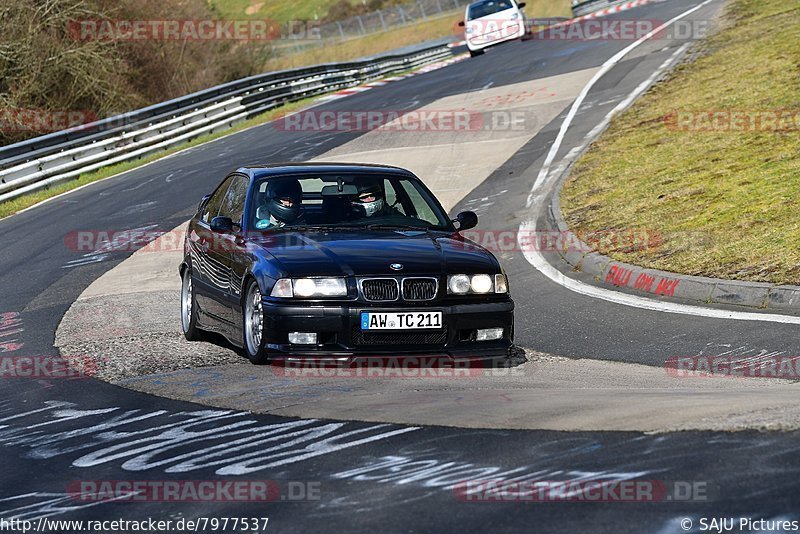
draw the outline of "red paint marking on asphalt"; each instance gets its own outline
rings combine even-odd
[[[19,317],[19,313],[15,312],[0,313],[0,337],[4,337],[24,332],[22,325],[22,321]],[[19,343],[17,339],[4,340],[0,345],[0,353],[5,353],[17,351],[23,347],[25,343]]]

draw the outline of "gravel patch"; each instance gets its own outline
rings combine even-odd
[[[60,351],[65,358],[73,358],[81,362],[91,361],[96,372],[95,377],[107,381],[113,381],[192,368],[236,364],[250,366],[249,362],[231,349],[207,342],[187,342],[181,333],[154,333],[137,336],[113,338],[61,346]]]

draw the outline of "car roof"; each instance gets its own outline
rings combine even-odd
[[[416,178],[411,171],[398,167],[388,165],[353,163],[309,162],[293,163],[276,163],[256,165],[249,165],[241,167],[236,171],[256,179],[273,176],[304,174],[369,173],[393,174]]]

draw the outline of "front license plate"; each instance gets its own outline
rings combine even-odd
[[[395,330],[418,329],[440,329],[443,327],[442,322],[442,311],[433,311],[431,312],[361,312],[361,330]]]

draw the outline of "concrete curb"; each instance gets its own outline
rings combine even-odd
[[[548,231],[558,232],[562,243],[571,243],[569,250],[559,250],[558,255],[575,270],[590,275],[597,286],[625,289],[655,297],[672,297],[700,302],[746,306],[753,308],[797,311],[800,307],[800,286],[738,281],[687,275],[646,268],[621,262],[596,252],[583,252],[592,248],[572,233],[563,217],[560,202],[560,191],[572,165],[569,165],[558,179],[556,190],[551,198],[544,223]]]

